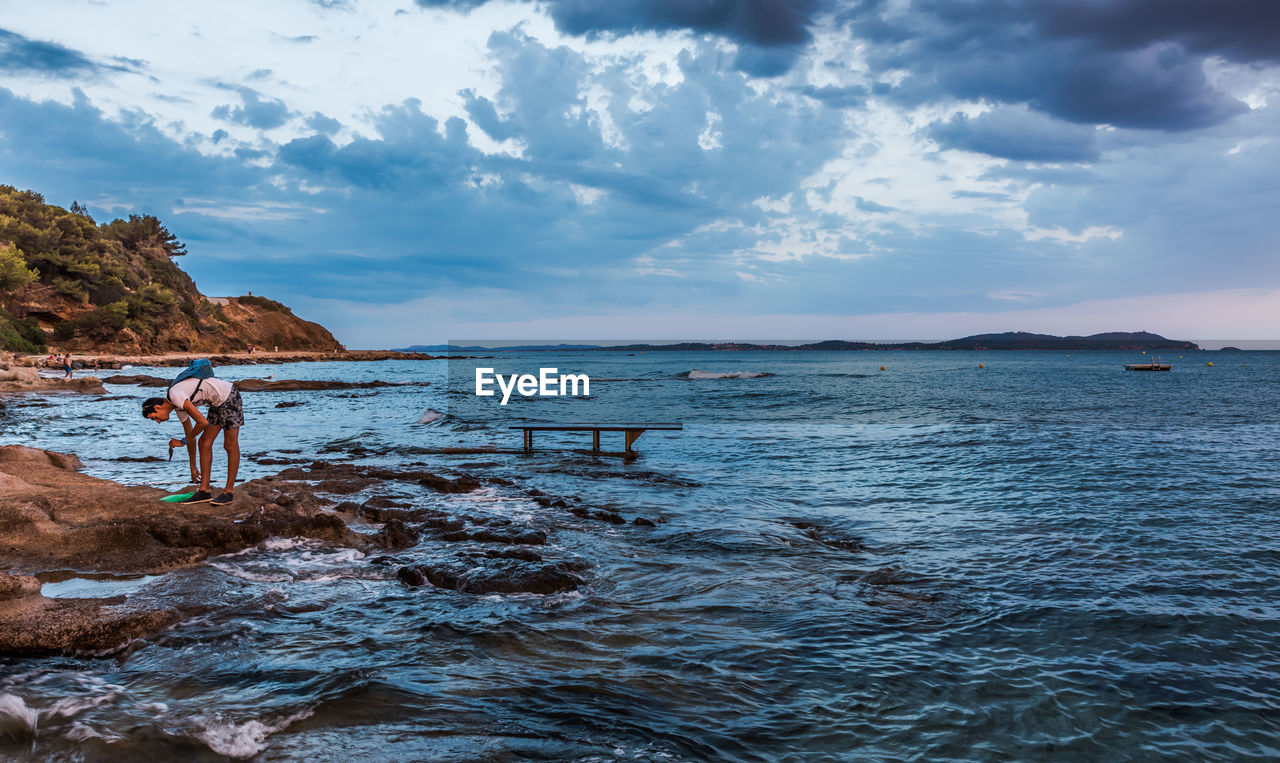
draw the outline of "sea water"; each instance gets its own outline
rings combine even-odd
[[[554,595],[476,595],[398,582],[397,564],[456,558],[467,545],[426,538],[412,549],[370,555],[309,540],[278,539],[128,587],[140,603],[200,599],[209,610],[112,657],[0,658],[0,757],[195,758],[690,760],[1021,758],[1231,758],[1280,756],[1280,548],[1276,540],[1280,476],[1280,353],[1166,353],[1171,373],[1125,373],[1136,352],[506,353],[496,359],[222,367],[218,376],[431,382],[378,389],[245,393],[242,479],[273,475],[284,459],[352,460],[511,480],[470,494],[441,496],[395,482],[366,491],[475,516],[503,517],[549,531],[545,555],[586,564],[584,588]],[[78,453],[90,475],[167,488],[186,484],[186,459],[145,463],[118,459],[167,455],[165,440],[179,430],[142,419],[138,404],[157,390],[109,385],[109,395],[9,398],[0,412],[0,441]],[[478,399],[463,384],[479,364],[521,374],[545,367],[591,375],[591,397]],[[538,433],[529,456],[513,423],[621,420],[682,422],[684,431],[645,433],[635,460],[589,454],[590,433]],[[657,526],[607,524],[532,502],[529,488]],[[603,433],[602,448],[622,450],[622,433]],[[215,483],[222,478],[223,452],[215,449]],[[176,368],[127,370],[171,377]]]

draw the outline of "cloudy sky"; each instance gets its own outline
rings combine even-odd
[[[1013,329],[1069,333],[1144,329],[1180,337],[1279,338],[1280,323],[1280,4],[1270,0],[492,0],[225,0],[213,6],[162,0],[0,2],[0,182],[40,191],[55,204],[85,203],[99,221],[138,212],[156,214],[189,245],[183,264],[207,295],[255,293],[275,297],[330,328],[351,347],[381,347],[459,338],[938,338]]]

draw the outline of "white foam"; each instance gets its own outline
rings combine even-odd
[[[38,715],[37,711],[27,706],[22,698],[16,695],[8,694],[0,694],[0,738],[11,738],[17,740],[32,739],[36,737],[38,726]]]
[[[720,372],[704,371],[696,369],[691,369],[685,378],[698,380],[736,378],[740,379],[751,378],[758,378],[771,375],[766,372],[747,371],[727,372]]]
[[[419,424],[430,424],[443,418],[445,414],[430,408],[427,408],[420,416],[417,422]]]
[[[239,724],[224,720],[218,716],[198,720],[195,735],[214,752],[232,758],[249,758],[266,750],[268,737],[296,721],[310,716],[314,711],[307,709],[286,717],[273,724],[267,724],[257,720],[250,720]]]

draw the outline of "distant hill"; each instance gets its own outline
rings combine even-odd
[[[0,350],[42,354],[50,345],[66,351],[141,354],[172,352],[224,352],[242,350],[249,344],[265,349],[325,351],[342,347],[324,326],[298,318],[284,304],[255,295],[207,299],[173,259],[187,254],[185,245],[155,217],[134,215],[99,225],[77,202],[69,210],[46,203],[41,194],[0,184]]]
[[[1086,336],[1057,336],[1024,332],[1007,332],[996,334],[985,334],[938,342],[875,342],[832,340],[796,345],[782,345],[729,342],[711,343],[687,342],[667,344],[591,345],[534,345],[502,347],[439,345],[404,348],[406,352],[476,351],[546,351],[591,350],[643,352],[663,351],[857,351],[912,350],[1125,350],[1192,351],[1200,349],[1194,342],[1168,339],[1150,332],[1109,332]]]

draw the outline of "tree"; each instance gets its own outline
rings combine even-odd
[[[140,216],[131,214],[128,220],[117,219],[100,227],[102,233],[108,237],[120,242],[125,248],[135,252],[152,247],[161,248],[168,257],[182,256],[187,253],[185,246],[175,235],[162,225],[158,219],[150,215]]]
[[[22,288],[39,277],[38,271],[28,268],[22,252],[12,242],[0,248],[0,290],[7,291]]]
[[[80,205],[78,201],[73,201],[69,211],[73,214],[92,219],[86,206]]]

